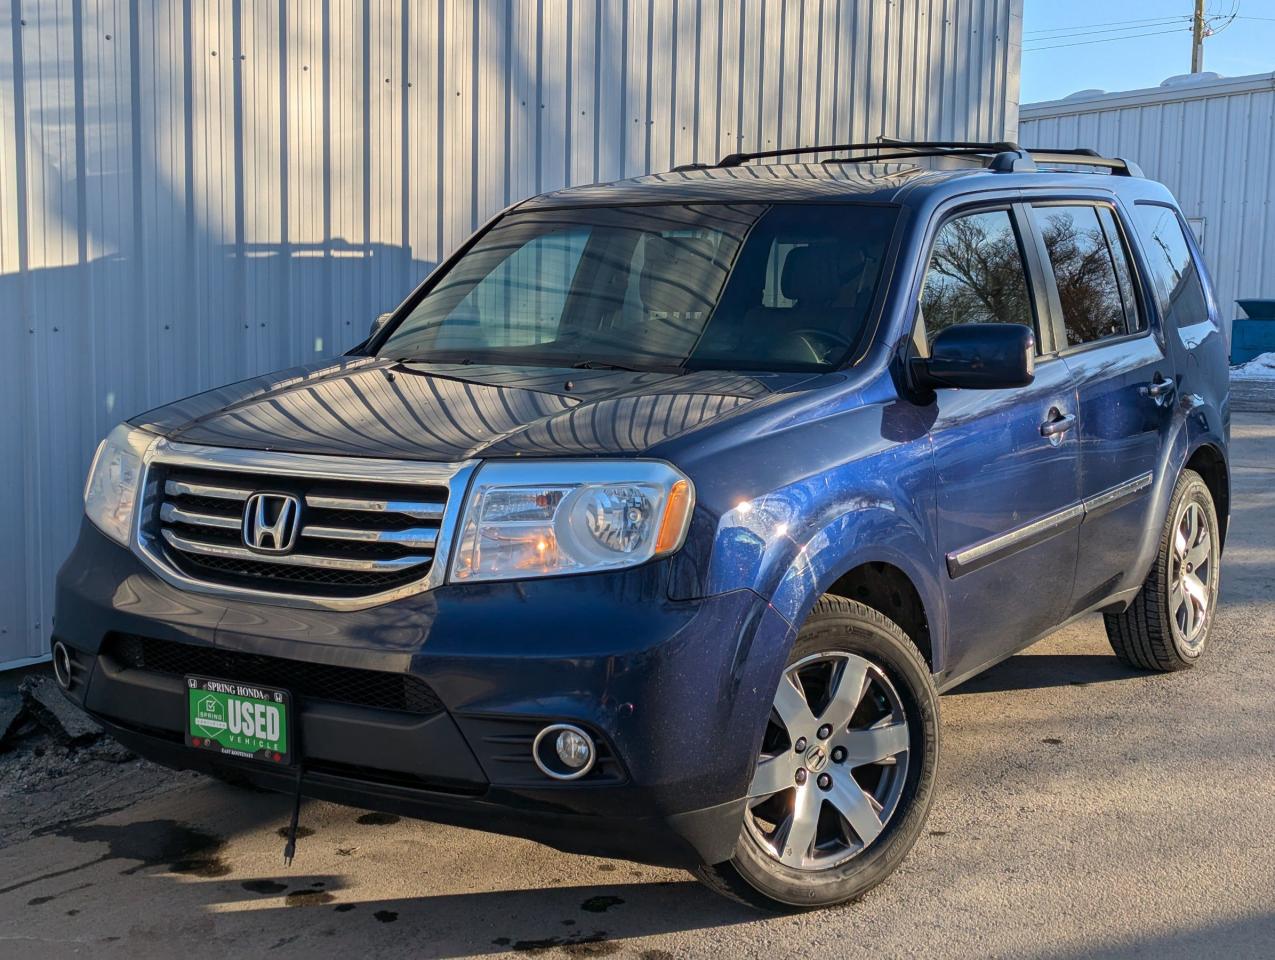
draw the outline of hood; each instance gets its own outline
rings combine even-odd
[[[193,396],[137,417],[131,422],[178,442],[285,452],[453,462],[478,457],[578,457],[643,454],[661,442],[699,430],[811,375],[807,374],[744,374],[704,371],[681,374],[448,364],[401,363],[373,358],[352,358],[280,372]]]

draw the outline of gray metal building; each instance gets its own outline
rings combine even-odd
[[[746,149],[877,137],[1001,139],[1016,132],[1021,0],[225,0],[12,0],[0,25],[0,340],[9,350],[0,367],[0,668],[41,658],[51,626],[53,578],[80,525],[82,480],[96,442],[117,421],[185,394],[346,349],[483,219],[510,201],[566,184],[609,180]]]
[[[1275,182],[1275,72],[1238,77],[1220,77],[1215,74],[1176,77],[1155,88],[1120,92],[1085,91],[1062,100],[1026,105],[1021,110],[1020,141],[1029,146],[1083,146],[1136,161],[1148,176],[1162,181],[1173,191],[1195,232],[1217,290],[1219,305],[1233,317],[1242,314],[1234,302],[1238,298],[1275,298],[1275,272],[1270,267],[1275,251],[1275,217],[1271,216]]]

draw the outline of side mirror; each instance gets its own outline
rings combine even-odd
[[[909,363],[914,385],[923,388],[953,387],[967,389],[998,389],[1024,386],[1033,382],[1035,345],[1033,330],[1023,324],[978,323],[953,326],[942,331],[934,338],[929,357],[913,357]]]
[[[369,333],[369,338],[375,336],[385,325],[393,315],[392,311],[378,315],[371,325]]]

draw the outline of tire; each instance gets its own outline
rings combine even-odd
[[[1185,469],[1174,489],[1155,561],[1140,592],[1124,612],[1103,615],[1109,641],[1119,660],[1132,667],[1164,673],[1193,667],[1206,647],[1216,607],[1220,577],[1220,528],[1211,492],[1198,473]],[[1206,564],[1203,575],[1199,572],[1202,564]]]
[[[880,613],[856,601],[827,595],[819,600],[798,635],[780,684],[750,788],[750,800],[733,859],[698,869],[698,878],[715,891],[751,907],[784,912],[825,907],[859,898],[890,875],[910,851],[926,821],[934,793],[940,746],[939,703],[928,666],[904,631]]]

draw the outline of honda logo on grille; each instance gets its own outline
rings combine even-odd
[[[300,502],[298,498],[289,494],[267,493],[254,493],[247,499],[243,517],[242,536],[245,546],[260,552],[279,554],[290,552],[295,545],[299,530]]]

